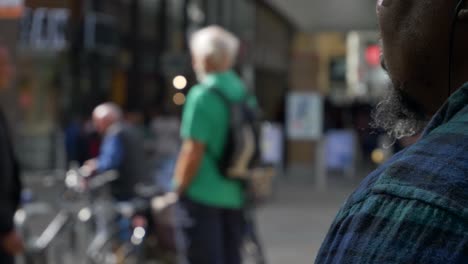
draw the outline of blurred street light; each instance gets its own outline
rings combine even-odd
[[[176,93],[173,98],[173,102],[177,105],[180,106],[184,104],[186,99],[184,94],[179,92],[180,93]]]
[[[186,78],[184,76],[180,75],[178,76],[176,76],[173,80],[173,85],[176,89],[181,90],[186,88],[187,84],[188,83]]]

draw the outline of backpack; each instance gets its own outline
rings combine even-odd
[[[230,179],[246,179],[250,171],[258,160],[259,152],[259,138],[258,127],[259,119],[255,108],[249,106],[248,101],[249,96],[248,94],[238,102],[234,102],[228,99],[220,90],[215,87],[210,90],[215,95],[229,108],[229,125],[223,151],[221,157],[217,162],[221,174]]]
[[[231,101],[218,88],[214,87],[209,90],[223,101],[222,102],[229,108],[229,125],[224,149],[220,159],[217,162],[220,173],[229,179],[241,181],[245,187],[247,191],[248,200],[252,203],[257,203],[266,199],[271,193],[272,179],[274,175],[274,170],[271,166],[267,166],[261,162],[260,152],[260,131],[261,121],[259,112],[256,107],[249,104],[249,100],[253,96],[248,92],[241,101],[235,102]]]

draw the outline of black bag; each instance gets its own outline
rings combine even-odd
[[[256,108],[248,104],[249,93],[241,100],[237,102],[233,102],[226,97],[217,87],[211,89],[212,93],[217,95],[229,109],[229,126],[222,157],[218,161],[218,165],[221,173],[225,176],[231,179],[246,179],[249,175],[250,171],[257,165],[259,158],[259,126],[260,122]]]
[[[260,131],[261,121],[259,112],[256,107],[249,104],[252,95],[248,93],[242,100],[235,102],[230,100],[218,89],[214,86],[210,91],[218,96],[229,109],[229,126],[222,157],[218,161],[218,166],[221,174],[230,179],[242,181],[247,191],[248,200],[252,203],[258,203],[264,200],[270,196],[272,191],[272,181],[275,173],[273,167],[262,164],[260,156]]]

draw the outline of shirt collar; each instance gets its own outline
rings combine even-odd
[[[424,136],[428,134],[438,127],[451,121],[451,119],[457,115],[468,103],[468,83],[465,84],[452,95],[451,95],[447,101],[443,106],[436,114],[432,119],[428,126],[427,126],[423,135]]]
[[[229,71],[211,73],[207,74],[202,83],[208,86],[218,83],[224,76],[228,76],[232,74],[233,73],[232,70],[227,70]]]

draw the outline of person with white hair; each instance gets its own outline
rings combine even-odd
[[[135,197],[135,185],[146,181],[145,161],[142,137],[138,134],[136,130],[124,124],[122,111],[119,106],[113,103],[105,103],[96,107],[93,112],[93,123],[97,131],[103,136],[103,140],[98,157],[86,162],[83,168],[91,175],[111,170],[116,170],[119,175],[118,179],[111,183],[111,191],[114,198],[120,201],[128,200]]]
[[[224,101],[239,102],[250,98],[246,87],[243,82],[232,69],[235,63],[239,47],[239,40],[231,33],[218,26],[210,26],[194,33],[191,39],[190,44],[194,70],[198,78],[199,84],[191,88],[187,98],[182,118],[181,133],[183,144],[176,167],[174,178],[174,188],[193,223],[185,232],[188,242],[188,258],[190,264],[241,264],[240,246],[243,236],[243,216],[242,211],[245,201],[244,190],[241,182],[229,179],[223,174],[218,166],[219,162],[223,157],[223,152],[228,138],[230,115],[230,106]]]

